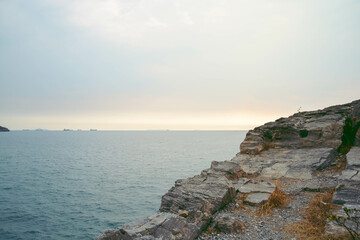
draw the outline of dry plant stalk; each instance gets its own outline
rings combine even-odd
[[[333,204],[331,204],[334,190],[332,189],[325,193],[316,194],[314,198],[310,202],[304,212],[304,220],[296,222],[285,229],[287,232],[294,235],[299,239],[314,240],[329,239],[333,239],[325,234],[325,228],[328,216],[330,215],[330,211]]]
[[[274,191],[273,192],[269,197],[267,202],[266,203],[261,205],[258,210],[257,209],[256,215],[270,215],[273,213],[273,209],[276,208],[282,208],[286,206],[290,200],[290,195],[289,195],[284,191],[280,189],[279,184],[277,184]]]

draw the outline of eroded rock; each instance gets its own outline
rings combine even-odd
[[[339,178],[343,180],[353,180],[360,181],[360,147],[352,147],[351,149],[346,156],[347,158],[347,165],[345,170],[344,170]]]
[[[246,227],[244,223],[230,213],[221,213],[216,216],[215,217],[210,227],[214,231],[221,233],[242,233],[245,231]]]
[[[100,236],[96,239],[109,240],[121,240],[144,239],[187,239],[193,239],[199,234],[201,229],[200,226],[190,223],[184,218],[170,213],[158,213],[141,221],[137,221],[123,225],[122,227],[114,230],[107,230]]]
[[[360,181],[347,181],[342,183],[337,187],[333,197],[333,202],[334,204],[343,205],[348,204],[346,205],[359,206],[360,208]]]
[[[321,110],[297,113],[287,118],[281,118],[273,122],[267,123],[248,132],[246,137],[240,146],[240,152],[246,154],[258,154],[265,150],[273,148],[290,148],[294,149],[303,148],[333,148],[337,149],[342,143],[343,127],[346,119],[355,119],[357,125],[360,109],[360,101],[358,100],[348,104],[329,107]]]
[[[171,188],[162,198],[160,209],[163,212],[167,212],[178,213],[179,210],[187,210],[189,213],[189,218],[199,222],[198,216],[192,215],[193,212],[199,211],[210,216],[212,214],[230,202],[235,195],[235,190],[233,187],[232,182],[224,176],[213,177],[211,176],[196,176],[183,181],[175,187]]]

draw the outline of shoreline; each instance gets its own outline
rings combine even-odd
[[[245,139],[241,144],[239,153],[232,160],[221,162],[214,161],[208,169],[203,170],[201,174],[190,178],[177,180],[174,186],[163,196],[160,208],[158,213],[141,221],[125,224],[120,228],[105,231],[97,240],[118,239],[220,239],[251,239],[269,237],[273,239],[288,239],[289,235],[284,226],[279,228],[275,232],[272,228],[274,224],[291,225],[305,218],[298,211],[307,207],[316,192],[325,192],[331,189],[336,189],[332,196],[332,204],[341,202],[338,212],[341,212],[344,206],[351,205],[360,208],[360,176],[358,175],[360,158],[360,100],[349,103],[326,108],[321,110],[297,113],[287,118],[282,118],[266,124],[249,131]],[[262,206],[268,202],[277,185],[282,186],[284,192],[293,198],[286,209],[276,209],[273,217],[268,217],[266,221],[257,221],[253,214]],[[320,234],[329,234],[334,228],[330,223],[326,223],[326,231]],[[347,156],[347,162],[341,166],[342,156]]]

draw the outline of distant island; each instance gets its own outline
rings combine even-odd
[[[0,126],[0,132],[9,132],[10,130],[8,128]]]

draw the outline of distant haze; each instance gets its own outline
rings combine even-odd
[[[55,129],[85,129],[94,128],[107,130],[134,129],[249,129],[266,122],[304,110],[313,110],[336,104],[343,104],[360,98],[360,1],[350,0],[296,0],[292,1],[276,0],[226,0],[222,1],[202,0],[180,1],[160,0],[0,0],[0,125],[13,129],[32,129],[36,128]]]

